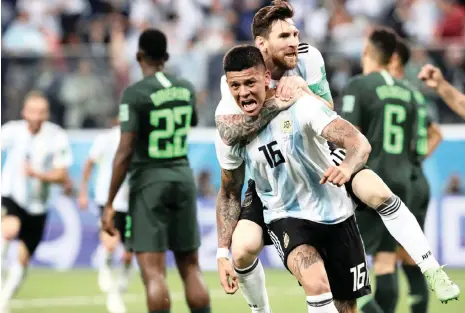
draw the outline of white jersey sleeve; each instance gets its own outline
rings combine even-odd
[[[55,143],[55,147],[53,155],[53,168],[66,168],[70,167],[73,163],[73,158],[68,136],[64,130],[60,129],[57,133],[55,140],[54,138]]]
[[[218,160],[221,168],[228,170],[233,170],[238,168],[245,161],[236,153],[234,153],[237,148],[234,146],[228,146],[224,143],[220,137],[220,136],[217,130],[215,138],[215,147]]]
[[[322,55],[318,49],[305,43],[301,43],[298,48],[298,57],[299,61],[298,63],[299,69],[309,88],[313,93],[321,97],[325,100],[331,102],[333,101],[328,81],[326,76],[325,63]]]
[[[328,108],[324,102],[320,99],[314,96],[305,95],[294,104],[295,108],[294,109],[300,125],[302,129],[309,128],[313,129],[316,134],[320,136],[326,126],[339,117],[337,113]]]
[[[15,139],[15,134],[17,134],[18,127],[17,126],[20,121],[10,121],[1,126],[1,150],[5,150],[9,148],[13,143]]]
[[[107,149],[106,144],[107,141],[104,134],[99,134],[93,142],[91,147],[89,151],[89,159],[96,163],[102,158],[104,154],[106,149]]]
[[[242,110],[239,107],[236,103],[229,89],[228,85],[226,81],[226,77],[224,74],[221,79],[220,87],[221,89],[221,100],[218,105],[215,112],[215,116],[224,115],[230,115],[243,114]]]

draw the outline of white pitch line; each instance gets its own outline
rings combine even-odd
[[[74,296],[66,297],[44,298],[20,299],[14,299],[9,302],[9,307],[15,309],[26,309],[52,307],[86,307],[104,306],[106,303],[106,295],[97,295],[95,296]],[[303,298],[305,293],[296,291],[295,289],[279,288],[267,288],[269,296],[296,296],[301,295]],[[145,295],[141,294],[132,293],[123,295],[125,303],[127,304],[145,301]],[[225,294],[222,289],[214,289],[210,291],[210,296],[214,299],[219,299],[230,298],[233,296]],[[173,292],[170,294],[172,300],[179,301],[184,300],[184,292]]]

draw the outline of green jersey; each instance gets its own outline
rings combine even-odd
[[[413,89],[416,105],[417,114],[416,123],[414,126],[414,132],[416,136],[416,141],[412,148],[413,156],[413,162],[414,166],[420,166],[428,154],[428,128],[431,124],[432,120],[428,112],[425,99],[423,95],[419,90],[414,87],[410,87]],[[408,84],[408,82],[405,83]]]
[[[120,107],[119,116],[122,133],[127,132],[136,132],[136,140],[130,168],[131,187],[147,185],[153,182],[166,181],[181,181],[185,175],[185,168],[189,165],[187,157],[188,147],[187,136],[191,126],[196,124],[197,120],[195,108],[195,93],[191,84],[184,80],[158,71],[155,75],[147,77],[129,87],[124,91]]]
[[[363,76],[357,76],[351,79],[345,91],[343,99],[342,116],[360,129],[370,142],[372,149],[367,165],[375,171],[394,191],[405,188],[404,182],[409,182],[412,172],[411,151],[415,138],[413,127],[416,121],[415,95],[412,89],[401,81],[395,79],[385,71],[382,71]]]

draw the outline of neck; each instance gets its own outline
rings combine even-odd
[[[370,68],[366,70],[363,71],[365,75],[366,75],[377,72],[386,71],[387,71],[387,66],[383,66],[379,64],[375,64],[377,65],[374,65]]]
[[[265,61],[267,69],[271,72],[271,78],[274,80],[279,80],[283,76],[286,71],[286,69],[284,69],[275,65],[271,58],[272,57],[268,57]]]
[[[159,72],[163,71],[164,66],[160,64],[158,65],[150,66],[142,68],[142,72],[144,77],[152,76]]]
[[[267,100],[274,97],[275,95],[275,93],[276,89],[267,88],[266,93],[266,100]]]
[[[40,125],[40,127],[36,129],[32,129],[30,125],[28,127],[29,132],[33,135],[35,135],[40,131],[41,127]]]
[[[392,74],[393,77],[399,79],[404,79],[405,77],[405,73],[403,69],[397,69],[393,71]]]

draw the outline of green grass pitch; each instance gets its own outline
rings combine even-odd
[[[100,292],[97,286],[97,276],[95,271],[87,270],[73,270],[69,272],[56,272],[49,270],[31,269],[23,287],[15,299],[11,302],[10,313],[105,313],[105,295]],[[302,290],[288,272],[283,270],[266,270],[268,291],[271,304],[274,313],[282,313],[307,312],[305,298]],[[205,276],[210,290],[213,312],[224,313],[249,313],[249,309],[239,292],[232,296],[223,293],[216,272],[206,272]],[[125,296],[125,300],[129,313],[146,313],[145,302],[142,285],[138,275],[134,275],[129,289]],[[170,269],[168,276],[172,297],[172,313],[188,313],[189,311],[184,303],[182,285],[176,272]],[[465,299],[458,301],[452,301],[447,304],[442,304],[431,295],[429,313],[465,313]],[[407,298],[408,288],[402,275],[401,280],[400,299],[396,313],[408,313]],[[465,270],[448,269],[449,274],[461,288],[462,292],[465,292]]]

